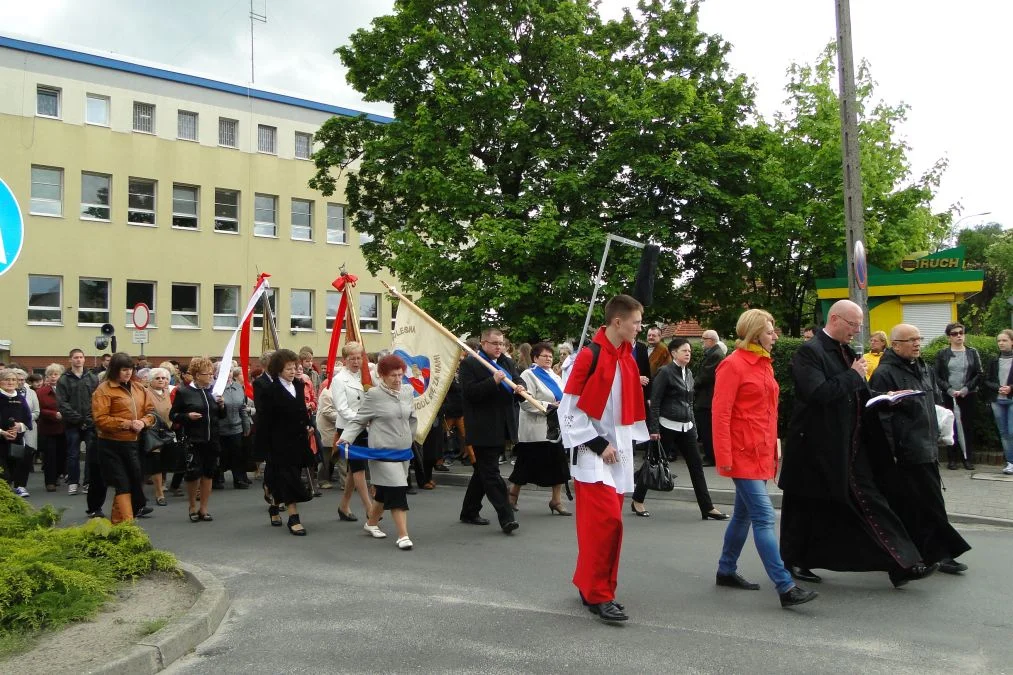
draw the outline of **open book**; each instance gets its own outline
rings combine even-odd
[[[871,407],[882,402],[894,403],[900,400],[908,397],[925,395],[925,392],[920,390],[900,390],[902,391],[893,392],[876,396],[868,400],[865,407]]]

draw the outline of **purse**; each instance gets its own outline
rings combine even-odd
[[[26,456],[27,452],[27,447],[23,444],[18,444],[12,443],[8,446],[9,448],[9,457],[12,459],[22,459]]]
[[[650,490],[667,492],[674,490],[674,478],[670,470],[669,465],[662,452],[659,441],[653,440],[649,445],[645,458],[635,477],[637,485],[645,486]]]
[[[162,419],[156,416],[156,420],[155,425],[144,430],[141,436],[141,449],[144,454],[148,454],[165,446],[172,444],[176,442],[176,437],[174,432],[166,426]]]

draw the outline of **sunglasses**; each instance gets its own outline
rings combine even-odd
[[[964,331],[954,331],[948,334],[951,336],[959,336],[964,335]]]

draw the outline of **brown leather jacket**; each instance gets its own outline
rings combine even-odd
[[[155,407],[150,393],[146,388],[135,383],[122,384],[105,381],[101,383],[92,395],[92,413],[98,437],[102,439],[118,441],[137,441],[139,433],[129,428],[131,420],[141,419],[147,428],[155,424]]]

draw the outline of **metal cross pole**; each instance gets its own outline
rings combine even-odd
[[[580,339],[576,347],[576,351],[579,351],[583,345],[588,332],[593,311],[599,290],[604,284],[602,277],[611,244],[613,241],[635,247],[643,250],[647,245],[642,243],[613,234],[608,234],[606,243],[602,258],[594,282],[594,287],[588,310]]]
[[[840,111],[842,130],[844,197],[849,298],[861,307],[864,319],[860,339],[864,345],[869,335],[869,315],[867,301],[867,290],[859,287],[856,279],[854,253],[856,240],[864,242],[864,210],[857,116],[857,107],[850,13],[850,0],[835,0],[836,4],[838,60],[840,91]]]

